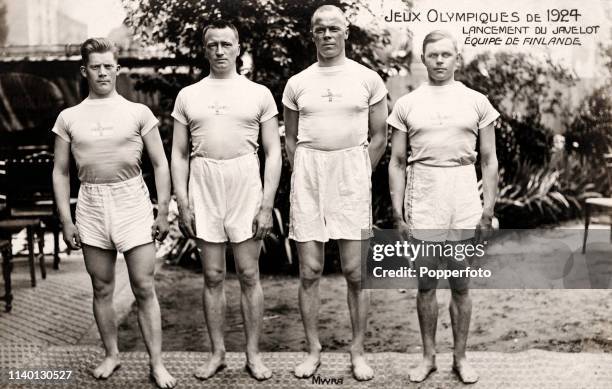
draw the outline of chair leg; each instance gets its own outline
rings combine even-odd
[[[590,221],[590,207],[587,203],[585,206],[585,225],[584,236],[583,240],[582,253],[584,254],[586,249],[586,245],[588,233],[588,229]]]
[[[59,253],[59,226],[55,225],[54,224],[53,229],[54,248],[53,269],[58,271],[59,267],[60,260]]]
[[[34,232],[32,226],[27,226],[27,235],[28,257],[31,280],[31,286],[36,288],[36,277],[34,259]]]
[[[46,279],[46,268],[44,252],[44,230],[42,226],[37,227],[38,245],[38,250],[39,264],[41,272],[41,275],[42,279]]]
[[[5,303],[5,308],[6,312],[10,312],[12,309],[12,299],[13,301],[12,290],[11,276],[12,268],[12,245],[9,243],[7,247],[1,252],[2,258],[2,268],[4,284],[5,293],[4,297]]]

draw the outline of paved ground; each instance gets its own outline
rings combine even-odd
[[[12,275],[13,283],[13,310],[6,314],[0,301],[0,341],[2,345],[15,343],[20,344],[69,345],[77,344],[95,325],[91,305],[92,295],[90,279],[85,270],[81,253],[76,251],[69,257],[63,254],[59,272],[48,267],[46,280],[39,279],[37,287],[33,288],[29,287],[29,275],[26,262],[18,258],[15,264]],[[124,260],[118,260],[117,265],[115,297],[120,306],[129,308],[133,300],[128,280],[126,267]]]
[[[123,353],[123,367],[107,381],[95,381],[88,372],[102,356],[91,310],[91,286],[79,252],[63,257],[60,271],[48,270],[47,280],[41,280],[36,288],[30,288],[26,262],[17,261],[14,271],[14,300],[12,313],[0,312],[0,388],[66,387],[75,388],[149,388],[155,385],[148,379],[147,356],[144,352]],[[367,355],[377,374],[375,379],[367,383],[359,383],[353,379],[348,368],[347,354],[331,353],[324,354],[322,367],[314,379],[296,380],[290,370],[303,355],[299,353],[267,353],[263,357],[274,370],[274,379],[261,383],[252,380],[244,370],[243,354],[229,353],[229,368],[205,383],[197,380],[191,375],[200,362],[207,358],[207,353],[185,352],[169,352],[164,355],[168,368],[179,379],[180,387],[243,388],[305,388],[331,386],[350,388],[441,388],[462,387],[450,369],[451,355],[447,353],[438,356],[439,371],[435,373],[422,385],[408,383],[406,369],[418,361],[418,354],[381,353]],[[600,353],[558,353],[534,350],[515,353],[473,352],[468,355],[482,376],[480,382],[469,387],[480,388],[612,388],[612,355]],[[9,381],[9,376],[16,369],[71,370],[71,378],[66,381]],[[120,313],[127,312],[133,301],[124,261],[117,260],[116,301]]]

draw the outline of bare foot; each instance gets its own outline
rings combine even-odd
[[[453,370],[459,377],[462,382],[466,384],[470,384],[474,383],[478,381],[479,377],[477,373],[465,358],[460,360],[455,360],[453,363]]]
[[[208,379],[226,367],[224,355],[215,355],[213,354],[209,360],[197,369],[195,373],[194,372],[195,377],[201,380],[205,380]]]
[[[120,368],[120,362],[118,354],[113,356],[108,356],[92,371],[92,375],[97,379],[101,379],[103,380],[109,378],[116,370]]]
[[[312,376],[316,371],[320,365],[320,353],[310,353],[301,364],[297,365],[294,370],[294,375],[298,378],[308,378]]]
[[[409,372],[409,377],[410,381],[415,382],[421,382],[425,380],[431,373],[436,371],[437,369],[435,361],[435,357],[430,359],[428,358],[423,358],[421,362],[414,368]]]
[[[248,373],[254,378],[259,381],[267,380],[272,377],[272,371],[266,367],[262,360],[260,355],[256,353],[256,355],[247,359],[247,363],[245,367]]]
[[[177,382],[175,378],[170,374],[164,366],[160,364],[160,365],[151,368],[150,374],[152,379],[153,379],[158,387],[162,389],[170,389],[176,386]]]
[[[360,381],[364,381],[371,380],[374,376],[374,371],[367,363],[364,356],[360,353],[361,354],[351,354],[352,371],[354,376],[356,380]]]

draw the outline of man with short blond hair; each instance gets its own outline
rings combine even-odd
[[[139,324],[150,359],[151,376],[159,388],[173,388],[177,383],[162,364],[161,348],[162,344],[160,310],[154,287],[155,253],[154,239],[163,240],[168,232],[168,205],[170,194],[170,177],[166,158],[157,125],[158,121],[148,107],[127,100],[118,94],[115,87],[118,70],[117,51],[114,43],[105,38],[90,38],[81,45],[82,62],[81,73],[88,81],[89,96],[79,104],[61,112],[52,130],[56,134],[54,155],[53,186],[65,242],[72,250],[82,248],[86,268],[92,280],[94,315],[106,353],[105,358],[92,372],[96,379],[107,379],[120,365],[117,337],[117,325],[113,302],[115,263],[118,251],[124,253],[132,289],[136,298]],[[143,148],[147,151],[153,166],[158,197],[158,211],[155,219],[147,187],[142,177],[140,166]],[[72,220],[69,201],[70,193],[70,175],[69,168],[70,152],[74,156],[81,184],[76,209],[76,226]]]

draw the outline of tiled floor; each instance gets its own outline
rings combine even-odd
[[[409,383],[407,369],[417,363],[420,357],[416,354],[384,353],[370,354],[366,357],[376,372],[375,379],[367,382],[358,382],[352,377],[349,367],[349,359],[347,353],[324,353],[321,366],[312,379],[296,379],[292,373],[292,367],[305,356],[301,353],[265,353],[262,358],[273,370],[273,378],[264,382],[258,382],[251,378],[244,369],[245,361],[243,354],[231,353],[227,355],[227,368],[209,380],[202,382],[193,377],[193,373],[200,362],[209,356],[205,353],[189,352],[171,352],[163,354],[167,368],[178,380],[180,388],[309,388],[325,386],[348,388],[441,388],[464,387],[451,370],[452,356],[447,353],[438,355],[438,371],[432,374],[423,384]],[[480,374],[480,381],[468,387],[479,388],[533,388],[537,389],[552,388],[556,389],[571,388],[610,388],[612,384],[612,355],[583,353],[579,354],[558,353],[536,350],[517,353],[470,352],[470,359]],[[102,349],[82,346],[54,346],[37,353],[17,348],[10,350],[28,356],[28,361],[20,366],[22,369],[71,370],[71,378],[65,381],[46,382],[44,387],[107,388],[153,388],[155,384],[149,379],[147,355],[143,352],[122,353],[122,367],[106,381],[95,381],[88,372],[102,356]],[[8,387],[33,387],[43,381],[31,381],[20,386],[8,380],[7,368],[14,369],[15,365],[6,365],[6,357],[1,357],[2,376],[0,382]],[[0,350],[6,352],[4,345]]]

